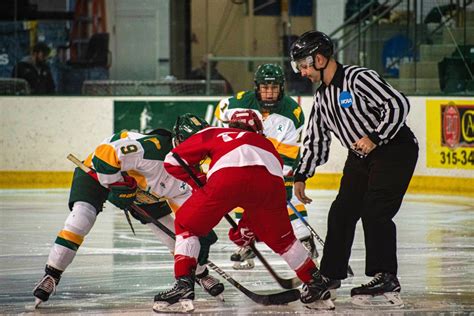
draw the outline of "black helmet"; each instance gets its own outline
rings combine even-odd
[[[178,142],[181,143],[194,134],[207,127],[210,126],[207,121],[195,115],[190,113],[185,114],[178,117],[174,126],[173,129],[175,136]]]
[[[274,64],[264,64],[259,66],[254,75],[255,89],[256,95],[259,102],[262,107],[271,108],[276,107],[282,98],[284,94],[284,90],[285,78],[283,70],[280,65]],[[279,94],[277,100],[273,101],[263,101],[260,94],[259,87],[260,84],[279,84],[280,88]]]
[[[296,61],[300,60],[309,56],[313,57],[316,54],[320,54],[327,58],[331,57],[334,52],[334,48],[332,40],[324,33],[317,31],[308,31],[301,35],[291,46],[290,51],[291,63],[294,71],[298,73],[299,71],[296,66]]]

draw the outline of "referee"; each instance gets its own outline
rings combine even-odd
[[[351,296],[364,295],[382,295],[400,292],[400,285],[397,278],[396,227],[392,219],[398,211],[414,170],[418,156],[418,144],[414,135],[405,122],[410,106],[407,98],[388,84],[375,71],[357,66],[340,64],[333,59],[333,43],[326,34],[315,31],[309,31],[300,36],[292,45],[290,51],[293,70],[314,82],[322,82],[316,92],[306,132],[302,157],[295,172],[295,195],[305,204],[313,201],[305,195],[305,181],[314,175],[316,167],[325,163],[328,158],[332,133],[348,151],[338,194],[329,211],[327,236],[321,263],[321,272],[326,278],[326,282],[334,287],[340,286],[340,280],[347,278],[347,269],[357,222],[361,218],[363,226],[366,250],[366,275],[375,278],[370,282],[351,290]]]

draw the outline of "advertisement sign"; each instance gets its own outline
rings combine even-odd
[[[210,123],[212,122],[214,109],[218,101],[182,101],[133,101],[114,101],[114,134],[123,130],[135,131],[145,133],[157,128],[165,128],[171,130],[176,120],[177,116],[187,113],[191,113],[206,119]]]
[[[427,125],[427,167],[459,169],[474,169],[474,99],[461,101],[451,100],[429,100],[426,105]]]

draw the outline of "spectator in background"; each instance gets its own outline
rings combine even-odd
[[[199,67],[192,70],[187,79],[197,80],[201,80],[206,79],[206,72],[208,60],[208,56],[213,56],[212,54],[208,54],[203,56],[200,63]],[[211,65],[211,72],[210,76],[211,80],[225,80],[225,89],[224,93],[227,95],[232,95],[233,91],[232,87],[230,83],[217,69],[217,62],[212,60]]]
[[[33,47],[31,55],[25,57],[19,62],[15,66],[12,72],[12,78],[20,78],[25,80],[29,83],[32,94],[51,94],[55,92],[55,86],[47,60],[50,54],[51,50],[44,42],[39,42]]]

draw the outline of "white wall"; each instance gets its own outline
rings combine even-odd
[[[107,0],[108,22],[108,29],[110,33],[110,47],[112,59],[111,70],[110,68],[111,79],[118,80],[157,80],[169,74],[169,62],[159,63],[159,59],[168,60],[170,47],[169,40],[169,0]]]
[[[323,0],[316,0],[316,29],[329,35],[332,32],[338,27],[343,24],[344,20],[345,8],[345,1]],[[338,37],[342,35],[342,31],[335,35]]]
[[[72,164],[65,158],[69,152],[84,158],[104,139],[113,133],[113,97],[0,97],[0,151],[0,171],[72,171]],[[473,178],[474,174],[473,170],[456,169],[426,168],[426,98],[420,97],[409,97],[412,107],[408,119],[408,124],[416,135],[420,143],[420,155],[415,174],[420,175]],[[347,153],[336,138],[333,138],[329,162],[317,170],[322,172],[341,173]],[[167,99],[181,100],[187,98],[133,97],[121,97],[114,99],[127,100],[160,100]],[[313,101],[311,97],[302,97],[300,102],[307,118]],[[192,98],[197,99],[216,100],[216,104],[219,98]],[[465,99],[474,102],[474,97],[457,99]],[[438,98],[429,98],[433,100]]]
[[[82,158],[90,152],[104,139],[113,132],[113,103],[112,98],[74,97],[0,97],[0,171],[72,171],[72,164],[66,159],[67,153],[76,153]]]

